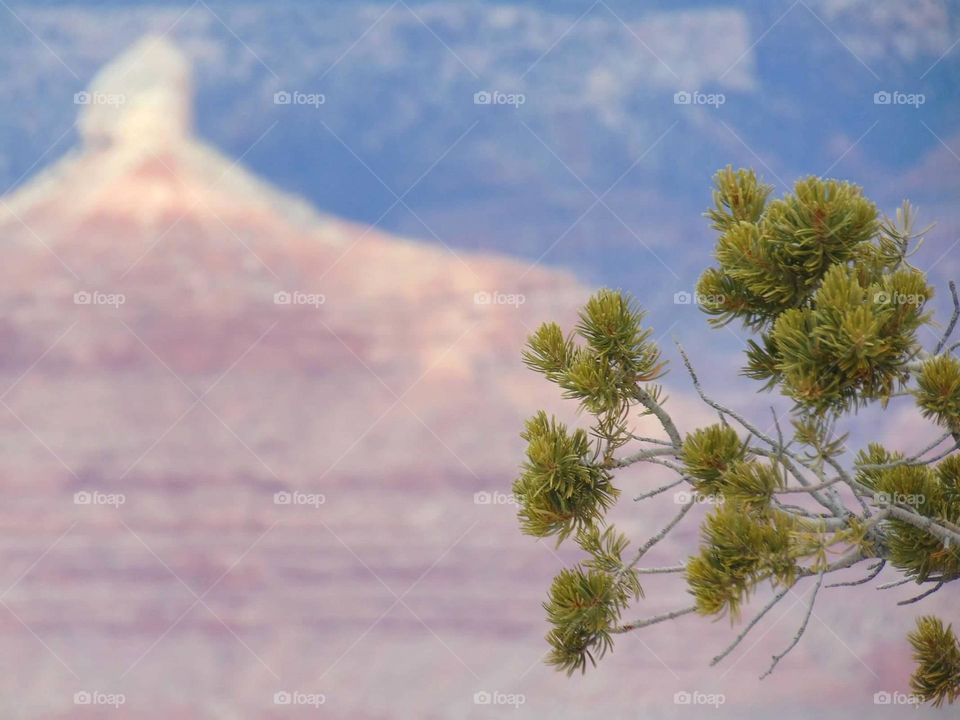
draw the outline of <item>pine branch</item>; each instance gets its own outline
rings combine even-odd
[[[779,591],[745,627],[738,635],[732,643],[718,655],[714,657],[710,664],[712,666],[717,665],[739,645],[757,623],[788,593],[795,584],[795,583],[786,586]]]
[[[884,568],[886,564],[886,560],[881,560],[871,567],[872,571],[866,577],[853,581],[834,583],[826,586],[827,588],[838,587],[846,587],[862,585],[867,583],[877,577]]]
[[[614,633],[623,633],[646,627],[683,616],[692,613],[696,611],[696,606],[694,605],[682,609],[673,611],[646,619],[635,621],[610,630]]]
[[[906,578],[900,580],[894,581],[881,585],[876,588],[878,590],[884,590],[896,588],[912,582],[912,578]]]
[[[924,516],[897,505],[891,505],[889,508],[891,516],[908,523],[913,526],[928,532],[944,542],[948,547],[960,545],[960,531],[949,528],[929,517]]]
[[[683,347],[679,342],[675,342],[680,353],[693,385],[700,397],[707,405],[724,414],[733,418],[743,427],[772,448],[777,451],[777,455],[798,481],[805,485],[809,483],[787,459],[796,460],[796,456],[738,414],[732,410],[709,398],[704,391],[689,359]],[[815,492],[810,495],[823,506],[833,512],[836,517],[841,518],[846,517],[850,512],[834,500],[828,500]]]
[[[960,319],[960,298],[958,298],[957,289],[955,284],[952,280],[947,283],[952,295],[953,305],[953,312],[947,328],[938,343],[933,354],[939,355],[956,326],[958,319]]]
[[[646,461],[653,458],[668,457],[676,457],[677,450],[671,446],[667,448],[654,448],[641,450],[629,456],[619,459],[615,459],[607,465],[618,468],[627,467],[638,462]]]
[[[634,568],[633,570],[638,574],[664,574],[681,573],[686,570],[686,564],[679,564],[679,565],[655,568]]]
[[[937,462],[960,448],[960,439],[956,442],[945,451],[929,459],[921,460],[922,456],[936,448],[945,440],[952,437],[953,433],[948,431],[944,433],[922,450],[908,458],[903,458],[886,463],[874,464],[864,464],[856,466],[860,470],[865,470],[872,471],[879,470],[881,471],[909,465],[927,465]]]
[[[689,478],[681,477],[680,479],[651,491],[634,497],[634,501],[641,501],[660,494],[669,490],[677,486],[689,481]]]
[[[942,588],[945,582],[941,579],[934,587],[912,598],[898,602],[897,605],[902,606],[915,603],[933,594]]]
[[[652,444],[670,447],[674,447],[672,443],[664,440],[631,434],[631,437],[635,440]]]
[[[663,539],[685,516],[695,504],[696,498],[694,497],[684,504],[678,514],[663,528],[659,532],[644,543],[637,551],[633,560],[627,568],[632,569],[644,554]]]
[[[638,401],[652,414],[656,417],[669,437],[674,448],[679,449],[682,445],[682,438],[671,417],[649,392],[648,390],[638,386],[635,390]]]
[[[773,407],[774,437],[706,393],[683,346],[676,344],[695,391],[720,420],[683,436],[664,405],[659,379],[664,366],[640,308],[629,295],[605,288],[592,295],[579,314],[579,323],[567,336],[557,323],[546,323],[529,337],[522,361],[561,389],[593,421],[589,429],[570,429],[541,412],[526,423],[527,459],[514,486],[523,531],[536,537],[572,535],[589,558],[555,577],[545,607],[550,623],[550,663],[570,673],[594,663],[613,647],[612,635],[698,613],[739,619],[740,609],[762,582],[772,581],[775,593],[711,664],[727,658],[802,578],[817,576],[806,612],[794,637],[761,677],[769,676],[804,635],[826,575],[875,559],[864,578],[827,585],[847,588],[870,583],[890,564],[908,577],[877,589],[897,587],[912,582],[934,584],[897,605],[915,604],[960,577],[960,361],[952,355],[960,343],[947,344],[960,321],[960,300],[955,283],[949,284],[954,310],[933,354],[925,351],[916,336],[933,315],[924,309],[933,292],[922,272],[908,262],[923,234],[911,231],[911,207],[905,202],[894,220],[883,218],[855,184],[812,177],[801,179],[785,197],[769,201],[770,190],[752,171],[727,168],[715,175],[714,207],[707,214],[720,234],[715,251],[718,267],[708,268],[696,286],[711,324],[719,327],[737,318],[757,337],[748,342],[746,374],[791,398],[794,433],[788,438]],[[640,559],[673,531],[697,501],[695,496],[625,563],[628,539],[605,522],[618,494],[613,471],[640,463],[660,465],[677,473],[678,479],[633,497],[640,502],[688,482],[696,492],[718,497],[718,504],[702,520],[700,552],[681,565],[637,568]],[[872,442],[848,469],[843,462],[846,435],[835,435],[838,419],[869,404],[907,396],[946,432],[910,457]],[[960,642],[937,618],[921,618],[911,638],[918,666],[911,683],[920,696],[936,705],[960,697]],[[622,625],[620,613],[641,597],[640,575],[683,575],[695,605]],[[655,416],[668,439],[636,435],[629,430],[632,412]],[[826,511],[817,512],[780,501],[787,495],[808,495]],[[634,440],[644,445],[618,457],[620,449]],[[836,547],[843,554],[828,562]]]
[[[818,484],[795,488],[797,487],[779,489],[775,491],[778,494],[812,493],[825,489],[843,481],[844,479],[838,476],[830,480]]]
[[[773,672],[777,665],[798,643],[805,631],[812,614],[817,595],[821,587],[824,577],[825,571],[821,571],[818,576],[818,580],[808,605],[807,611],[803,621],[798,631],[791,642],[785,650],[778,655],[773,656],[773,660],[771,665],[768,669],[760,678],[762,680]]]

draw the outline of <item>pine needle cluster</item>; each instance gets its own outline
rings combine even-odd
[[[698,492],[712,497],[717,501],[732,501],[749,510],[762,510],[769,507],[774,491],[783,484],[781,471],[773,465],[747,456],[746,444],[730,426],[716,424],[697,430],[686,437],[680,455],[687,473],[693,480],[694,487]]]
[[[955,357],[947,355],[939,355],[931,358],[923,363],[917,376],[916,401],[924,417],[931,418],[938,424],[952,432],[960,432],[960,362]]]
[[[601,521],[606,511],[616,500],[619,491],[613,486],[610,472],[594,463],[592,445],[587,433],[580,428],[570,433],[563,424],[541,412],[528,421],[521,437],[527,441],[527,457],[522,467],[522,473],[513,485],[513,493],[520,507],[519,514],[524,532],[535,537],[558,535],[561,541],[577,530],[586,529]]]
[[[632,568],[624,566],[622,555],[628,544],[626,538],[610,527],[601,532],[595,527],[581,533],[577,538],[579,546],[591,555],[590,559],[572,568],[564,569],[555,577],[549,592],[548,600],[544,605],[548,621],[554,626],[545,638],[552,648],[546,662],[570,674],[578,670],[584,673],[588,662],[592,665],[613,647],[611,630],[618,624],[623,609],[643,594],[637,575]]]
[[[932,702],[935,707],[940,707],[945,700],[951,704],[960,697],[960,643],[950,626],[944,627],[942,621],[933,616],[923,616],[917,619],[916,629],[908,636],[914,651],[913,658],[918,666],[911,678],[911,689],[924,701]]]
[[[792,194],[767,202],[771,187],[762,184],[752,171],[726,169],[715,175],[714,208],[707,213],[719,235],[715,252],[719,266],[705,271],[698,284],[698,294],[709,301],[701,305],[717,326],[737,319],[760,336],[750,342],[745,375],[779,388],[800,405],[817,412],[851,409],[876,399],[887,400],[908,378],[905,365],[919,350],[915,331],[930,318],[924,309],[933,292],[921,272],[906,265],[905,231],[880,219],[875,205],[864,197],[860,188],[849,183],[812,177],[797,181]]]
[[[701,552],[688,560],[686,575],[689,588],[695,599],[698,612],[705,615],[729,615],[732,621],[739,619],[741,607],[757,584],[769,578],[774,584],[791,585],[796,579],[797,566],[793,534],[797,525],[783,513],[761,512],[734,502],[724,502],[708,515],[701,529],[702,537]]]

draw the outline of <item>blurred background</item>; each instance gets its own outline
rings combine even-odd
[[[915,262],[943,292],[933,303],[944,320],[950,308],[945,283],[958,275],[960,156],[960,3],[931,0],[428,2],[0,2],[0,97],[0,479],[1,706],[10,718],[495,718],[852,717],[906,717],[910,659],[905,635],[918,613],[956,609],[947,590],[907,609],[895,607],[912,589],[825,591],[802,642],[769,679],[757,680],[802,621],[809,586],[801,585],[721,667],[707,665],[738,631],[692,616],[622,637],[596,670],[568,679],[543,665],[543,600],[552,575],[578,555],[519,534],[509,490],[522,453],[521,421],[543,406],[577,422],[573,410],[519,363],[522,341],[544,319],[572,323],[578,305],[599,285],[635,293],[668,358],[675,361],[674,338],[689,348],[709,392],[762,422],[789,406],[736,375],[747,333],[737,326],[711,331],[691,294],[716,241],[704,218],[713,172],[727,164],[753,167],[782,194],[798,176],[817,175],[854,180],[889,214],[907,197],[934,226]],[[676,512],[670,494],[638,506],[629,499],[666,479],[648,468],[622,473],[617,525],[641,543]],[[934,434],[903,399],[883,416],[868,411],[854,419],[851,448],[870,438],[910,451]],[[682,432],[713,421],[677,366],[665,380]],[[650,578],[637,618],[687,605],[681,580]],[[676,565],[695,548],[699,508],[649,562]],[[707,706],[683,703],[697,692],[716,700]]]

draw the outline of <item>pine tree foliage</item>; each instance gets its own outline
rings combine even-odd
[[[551,649],[547,662],[570,674],[578,670],[584,672],[588,661],[593,665],[613,646],[611,631],[619,621],[621,613],[632,601],[642,596],[642,589],[637,574],[632,568],[624,567],[622,555],[628,544],[627,538],[610,527],[602,531],[595,527],[583,531],[577,536],[578,545],[590,555],[590,559],[571,569],[565,569],[553,580],[548,600],[544,605],[548,620],[554,627],[546,637]]]
[[[709,492],[718,491],[722,476],[733,464],[744,459],[745,451],[744,443],[734,430],[728,426],[714,424],[688,434],[683,445],[681,457],[688,474],[698,481],[698,490]]]
[[[925,591],[899,604],[917,603],[960,577],[960,389],[960,363],[946,343],[960,316],[960,301],[951,282],[956,311],[935,350],[923,349],[919,330],[933,320],[927,306],[933,292],[924,274],[909,264],[925,232],[913,232],[913,210],[907,202],[889,219],[852,183],[813,177],[802,179],[782,198],[771,199],[772,190],[751,170],[726,167],[714,176],[713,207],[705,213],[717,235],[715,267],[706,270],[697,285],[702,307],[715,327],[739,320],[752,334],[744,374],[793,400],[788,438],[777,421],[776,435],[708,397],[682,347],[679,351],[699,396],[720,416],[720,422],[681,434],[658,382],[666,367],[639,305],[626,292],[601,289],[586,302],[572,330],[547,321],[530,335],[522,357],[527,366],[557,386],[560,395],[577,403],[585,427],[572,429],[541,411],[528,420],[522,435],[527,453],[514,487],[522,530],[535,537],[573,538],[585,558],[556,575],[544,606],[549,624],[549,663],[568,673],[584,671],[613,649],[616,635],[691,614],[739,622],[753,596],[770,589],[775,596],[714,661],[723,660],[791,587],[817,576],[810,611],[826,576],[871,560],[871,576],[849,584],[868,583],[887,566]],[[680,476],[676,482],[636,496],[644,502],[682,483],[695,493],[673,518],[630,553],[628,539],[606,521],[620,494],[613,481],[616,470],[639,462],[666,467]],[[922,415],[944,431],[939,440],[912,457],[873,442],[850,459],[843,424],[859,407],[911,397]],[[951,629],[935,618],[922,618],[910,638],[918,665],[911,684],[919,695],[932,703],[953,702],[960,692],[960,647]],[[692,505],[705,499],[715,505],[702,520],[699,545],[682,565],[640,569],[639,560],[686,518]],[[693,605],[626,624],[621,615],[643,598],[642,573],[674,573],[683,578]],[[639,417],[653,417],[665,433],[665,439],[635,435]],[[766,676],[801,638],[806,622],[785,652],[775,657]]]
[[[784,514],[758,511],[735,502],[725,502],[707,516],[702,528],[703,541],[701,552],[690,559],[686,571],[687,582],[696,602],[697,609],[701,614],[720,616],[729,612],[732,621],[739,620],[741,607],[755,586],[767,578],[775,585],[791,585],[795,582],[798,568],[795,556],[796,550],[793,534],[796,527],[793,521]]]
[[[917,387],[916,391],[917,403],[925,417],[932,418],[938,424],[954,432],[960,432],[960,361],[951,356],[942,355],[933,357],[924,362],[917,378]]]
[[[712,228],[720,232],[725,232],[740,222],[755,223],[760,219],[773,187],[759,181],[753,170],[741,169],[734,171],[730,165],[716,174],[713,193],[714,208],[708,210],[706,214],[712,222]]]
[[[687,473],[692,479],[693,486],[698,492],[720,501],[734,500],[749,509],[763,509],[769,506],[774,490],[781,485],[781,470],[772,464],[757,462],[754,458],[746,458],[746,445],[729,426],[716,424],[697,430],[687,436],[680,453],[680,458]]]
[[[605,572],[577,567],[562,570],[552,583],[548,600],[544,605],[549,622],[556,626],[546,637],[552,648],[547,662],[569,673],[579,670],[584,671],[588,661],[595,665],[597,657],[602,657],[613,645],[610,630],[619,619],[619,611],[628,601],[617,589],[614,576]]]
[[[751,341],[745,375],[779,388],[792,399],[816,411],[843,410],[875,400],[889,398],[908,378],[903,366],[919,351],[915,331],[929,319],[923,308],[933,293],[920,272],[906,265],[902,241],[905,231],[880,220],[877,209],[854,184],[810,177],[796,183],[793,194],[766,203],[769,188],[760,187],[753,173],[727,169],[715,175],[715,208],[707,213],[720,234],[715,251],[719,266],[706,271],[698,285],[698,293],[710,301],[703,305],[716,325],[738,320],[761,336]]]
[[[590,527],[601,520],[616,498],[619,491],[612,485],[610,472],[592,463],[592,446],[586,432],[579,428],[570,434],[565,425],[541,412],[528,421],[521,438],[527,441],[527,457],[522,474],[514,484],[513,491],[521,507],[520,515],[524,531],[538,538],[558,534],[561,541],[577,530]]]
[[[914,651],[914,657],[917,667],[911,679],[911,687],[917,695],[939,707],[946,700],[952,704],[960,695],[960,645],[950,625],[945,628],[941,620],[931,615],[918,618],[916,628],[908,637]]]

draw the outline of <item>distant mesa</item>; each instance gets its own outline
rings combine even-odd
[[[94,474],[123,473],[124,467],[104,467],[105,458],[127,458],[123,443],[147,448],[162,430],[130,419],[127,409],[166,407],[171,371],[183,378],[214,378],[226,372],[257,404],[282,409],[274,422],[254,425],[241,434],[253,447],[274,449],[277,465],[296,464],[288,475],[305,478],[330,465],[356,441],[356,449],[335,467],[339,474],[379,468],[411,477],[462,474],[467,467],[512,469],[519,446],[517,430],[530,407],[542,406],[557,394],[521,366],[520,350],[528,333],[547,317],[573,324],[573,310],[588,292],[571,274],[502,256],[455,250],[438,241],[417,241],[325,214],[291,194],[279,190],[192,134],[191,63],[168,39],[147,36],[100,71],[78,102],[82,144],[7,195],[0,206],[0,235],[6,243],[0,270],[0,300],[8,310],[0,323],[0,371],[16,376],[42,356],[29,379],[50,386],[65,407],[75,403],[76,428],[48,427],[43,413],[29,419],[38,429],[65,438],[57,452],[69,466],[89,467]],[[200,420],[184,442],[190,451],[150,452],[158,473],[183,467],[186,456],[227,473],[250,472],[242,453],[228,461],[216,450],[217,435]],[[408,389],[398,413],[414,407],[418,418],[400,430],[387,424],[363,434]],[[103,417],[95,426],[83,422],[81,389],[97,394]],[[92,293],[124,300],[110,304],[75,301]],[[449,434],[436,451],[425,455],[420,448],[437,446],[436,427]],[[307,420],[302,402],[309,397],[314,405]],[[312,445],[308,460],[297,438]],[[97,428],[123,428],[103,436]],[[273,111],[272,92],[262,100]],[[268,401],[256,394],[271,387]]]

